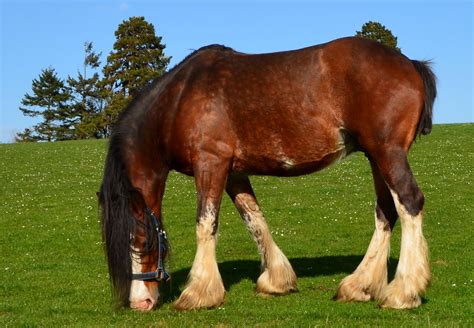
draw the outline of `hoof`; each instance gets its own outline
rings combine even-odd
[[[296,275],[295,274],[291,267],[283,267],[277,270],[274,269],[271,273],[266,269],[260,276],[257,281],[256,289],[257,293],[265,295],[285,295],[297,291]]]
[[[369,275],[360,273],[356,271],[352,274],[346,277],[340,282],[337,293],[332,299],[343,302],[349,302],[353,301],[358,302],[365,302],[374,299],[380,299],[383,290],[387,285],[387,277],[386,270],[380,270],[375,274]]]
[[[380,300],[379,305],[379,306],[383,308],[404,309],[411,309],[419,307],[421,304],[421,300],[420,296],[416,295],[410,295],[408,296],[388,296]]]
[[[421,304],[421,298],[418,294],[411,292],[411,293],[405,289],[395,280],[389,284],[385,290],[383,291],[382,296],[379,301],[379,306],[383,308],[404,309],[411,309],[419,307]]]
[[[351,275],[342,280],[339,286],[336,294],[333,298],[334,300],[342,302],[349,302],[353,301],[360,302],[365,302],[371,300],[372,296],[368,292],[368,288],[363,286],[356,280],[352,278],[353,276]]]
[[[223,303],[225,298],[225,290],[222,285],[211,290],[211,288],[202,288],[194,287],[190,285],[182,292],[178,300],[174,304],[175,310],[184,311],[205,308],[212,308],[217,307]]]

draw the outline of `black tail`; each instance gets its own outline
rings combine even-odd
[[[424,83],[424,108],[421,115],[418,126],[417,131],[417,135],[426,135],[430,133],[432,129],[433,107],[434,101],[436,97],[437,93],[436,82],[436,77],[431,68],[431,61],[423,61],[411,60],[420,75]]]
[[[143,202],[143,197],[132,185],[129,179],[122,151],[121,142],[119,135],[113,135],[110,141],[109,149],[106,160],[103,179],[99,196],[99,200],[101,208],[102,228],[102,237],[105,244],[105,250],[108,262],[109,273],[116,299],[120,303],[117,305],[124,305],[127,303],[130,291],[130,278],[132,273],[130,251],[130,244],[131,236],[135,230],[135,220],[132,213],[132,206],[137,204]]]

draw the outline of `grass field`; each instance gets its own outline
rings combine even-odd
[[[288,296],[263,298],[255,295],[254,288],[259,272],[259,257],[255,246],[233,206],[226,196],[221,209],[218,251],[219,267],[227,290],[226,303],[218,309],[176,313],[170,304],[178,297],[190,268],[195,253],[195,195],[192,178],[173,173],[168,181],[164,204],[164,219],[172,247],[172,258],[168,265],[173,277],[172,283],[163,289],[164,303],[158,310],[146,314],[112,308],[110,288],[100,236],[96,195],[101,178],[106,146],[106,141],[93,141],[0,145],[0,251],[0,326],[117,326],[121,327],[180,326],[288,326],[292,327],[337,326],[416,326],[453,327],[474,325],[473,268],[473,210],[474,124],[454,125],[436,125],[431,135],[423,138],[414,145],[410,156],[411,166],[426,197],[424,228],[429,245],[433,280],[421,308],[403,311],[378,309],[375,302],[345,304],[331,301],[340,280],[355,269],[364,254],[373,232],[374,195],[369,165],[362,154],[356,154],[345,161],[324,171],[307,176],[294,178],[253,177],[252,182],[276,241],[289,258],[298,276],[299,292]],[[393,275],[399,253],[400,228],[397,223],[391,249],[390,266]]]

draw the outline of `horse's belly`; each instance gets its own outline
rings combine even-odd
[[[295,176],[302,175],[321,170],[330,165],[344,158],[349,153],[344,145],[342,145],[327,152],[318,154],[314,156],[310,156],[299,154],[284,153],[246,154],[242,153],[234,158],[232,169],[233,172],[238,172],[247,174],[258,175],[289,176]]]

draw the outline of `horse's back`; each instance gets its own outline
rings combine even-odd
[[[292,175],[305,173],[325,167],[351,150],[355,143],[362,143],[380,133],[382,126],[387,125],[387,120],[397,120],[418,115],[417,108],[394,108],[393,103],[409,102],[419,107],[419,79],[409,59],[383,46],[358,38],[345,38],[322,45],[299,50],[268,54],[250,55],[235,52],[228,48],[210,47],[195,55],[177,75],[175,87],[180,89],[173,101],[176,107],[173,113],[173,139],[181,141],[173,148],[181,164],[187,162],[187,171],[192,171],[192,154],[200,151],[204,148],[231,159],[233,170],[261,174]],[[385,139],[398,131],[386,131]],[[416,129],[416,125],[404,129]]]

